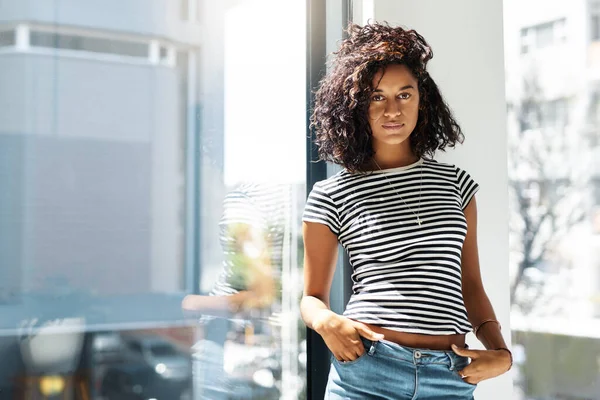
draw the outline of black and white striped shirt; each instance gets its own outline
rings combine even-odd
[[[440,335],[467,333],[471,330],[463,300],[461,280],[461,255],[467,229],[466,219],[463,211],[480,186],[463,170],[453,165],[422,159],[415,163],[404,167],[387,169],[366,174],[352,174],[344,170],[329,178],[315,184],[305,206],[303,221],[322,223],[328,226],[348,253],[352,268],[353,292],[343,314],[349,318],[389,329],[411,333]],[[423,225],[418,225],[415,213],[419,215]]]
[[[244,254],[246,250],[264,252],[268,252],[270,265],[275,279],[280,280],[281,275],[282,255],[285,227],[289,219],[291,203],[291,193],[290,186],[285,184],[243,183],[226,195],[223,205],[223,211],[219,224],[219,239],[223,253],[223,268],[210,293],[212,295],[228,295],[237,293],[243,290],[248,290],[247,280],[252,278],[252,272],[244,261]],[[251,249],[243,247],[251,244]]]

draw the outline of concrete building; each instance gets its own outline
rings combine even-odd
[[[195,76],[198,67],[197,50],[201,36],[195,1],[50,1],[29,0],[0,2],[0,158],[2,165],[0,175],[0,239],[1,290],[6,301],[24,291],[41,289],[49,275],[65,277],[63,283],[75,290],[88,290],[100,293],[170,292],[184,289],[186,190],[186,141],[198,130],[196,114],[198,86]]]

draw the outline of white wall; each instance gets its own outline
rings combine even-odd
[[[432,46],[434,57],[429,66],[429,70],[455,114],[465,134],[465,144],[436,157],[440,161],[453,163],[467,170],[480,184],[481,188],[477,196],[479,213],[479,251],[483,278],[486,289],[501,323],[506,341],[510,344],[510,311],[508,261],[508,213],[506,120],[505,109],[503,33],[503,12],[501,0],[455,0],[451,1],[433,0],[376,0],[374,14],[375,20],[416,29]],[[505,400],[512,397],[512,381],[509,373],[498,378],[482,382],[476,390],[476,398]],[[472,334],[467,336],[470,347],[482,348]]]

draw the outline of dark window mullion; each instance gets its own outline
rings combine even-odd
[[[307,0],[307,100],[308,104],[306,117],[307,125],[307,173],[306,177],[307,193],[311,190],[315,182],[326,178],[331,171],[323,161],[316,162],[318,158],[317,150],[314,144],[315,133],[309,128],[311,111],[314,99],[313,92],[317,87],[326,70],[327,45],[337,43],[343,36],[343,31],[351,19],[352,11],[352,0],[339,0],[334,5],[335,11],[330,8],[328,13],[327,0]],[[319,334],[308,328],[307,337],[307,348],[308,354],[307,367],[307,399],[323,399],[328,376],[330,361],[330,353]],[[348,272],[349,264],[346,254],[340,248],[340,255],[330,294],[332,309],[337,312],[341,312],[351,290],[351,280]],[[335,37],[327,37],[327,30],[335,33]],[[334,3],[329,2],[329,8]]]

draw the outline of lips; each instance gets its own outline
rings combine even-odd
[[[386,129],[399,129],[405,125],[402,123],[387,123],[382,125],[382,127]]]

